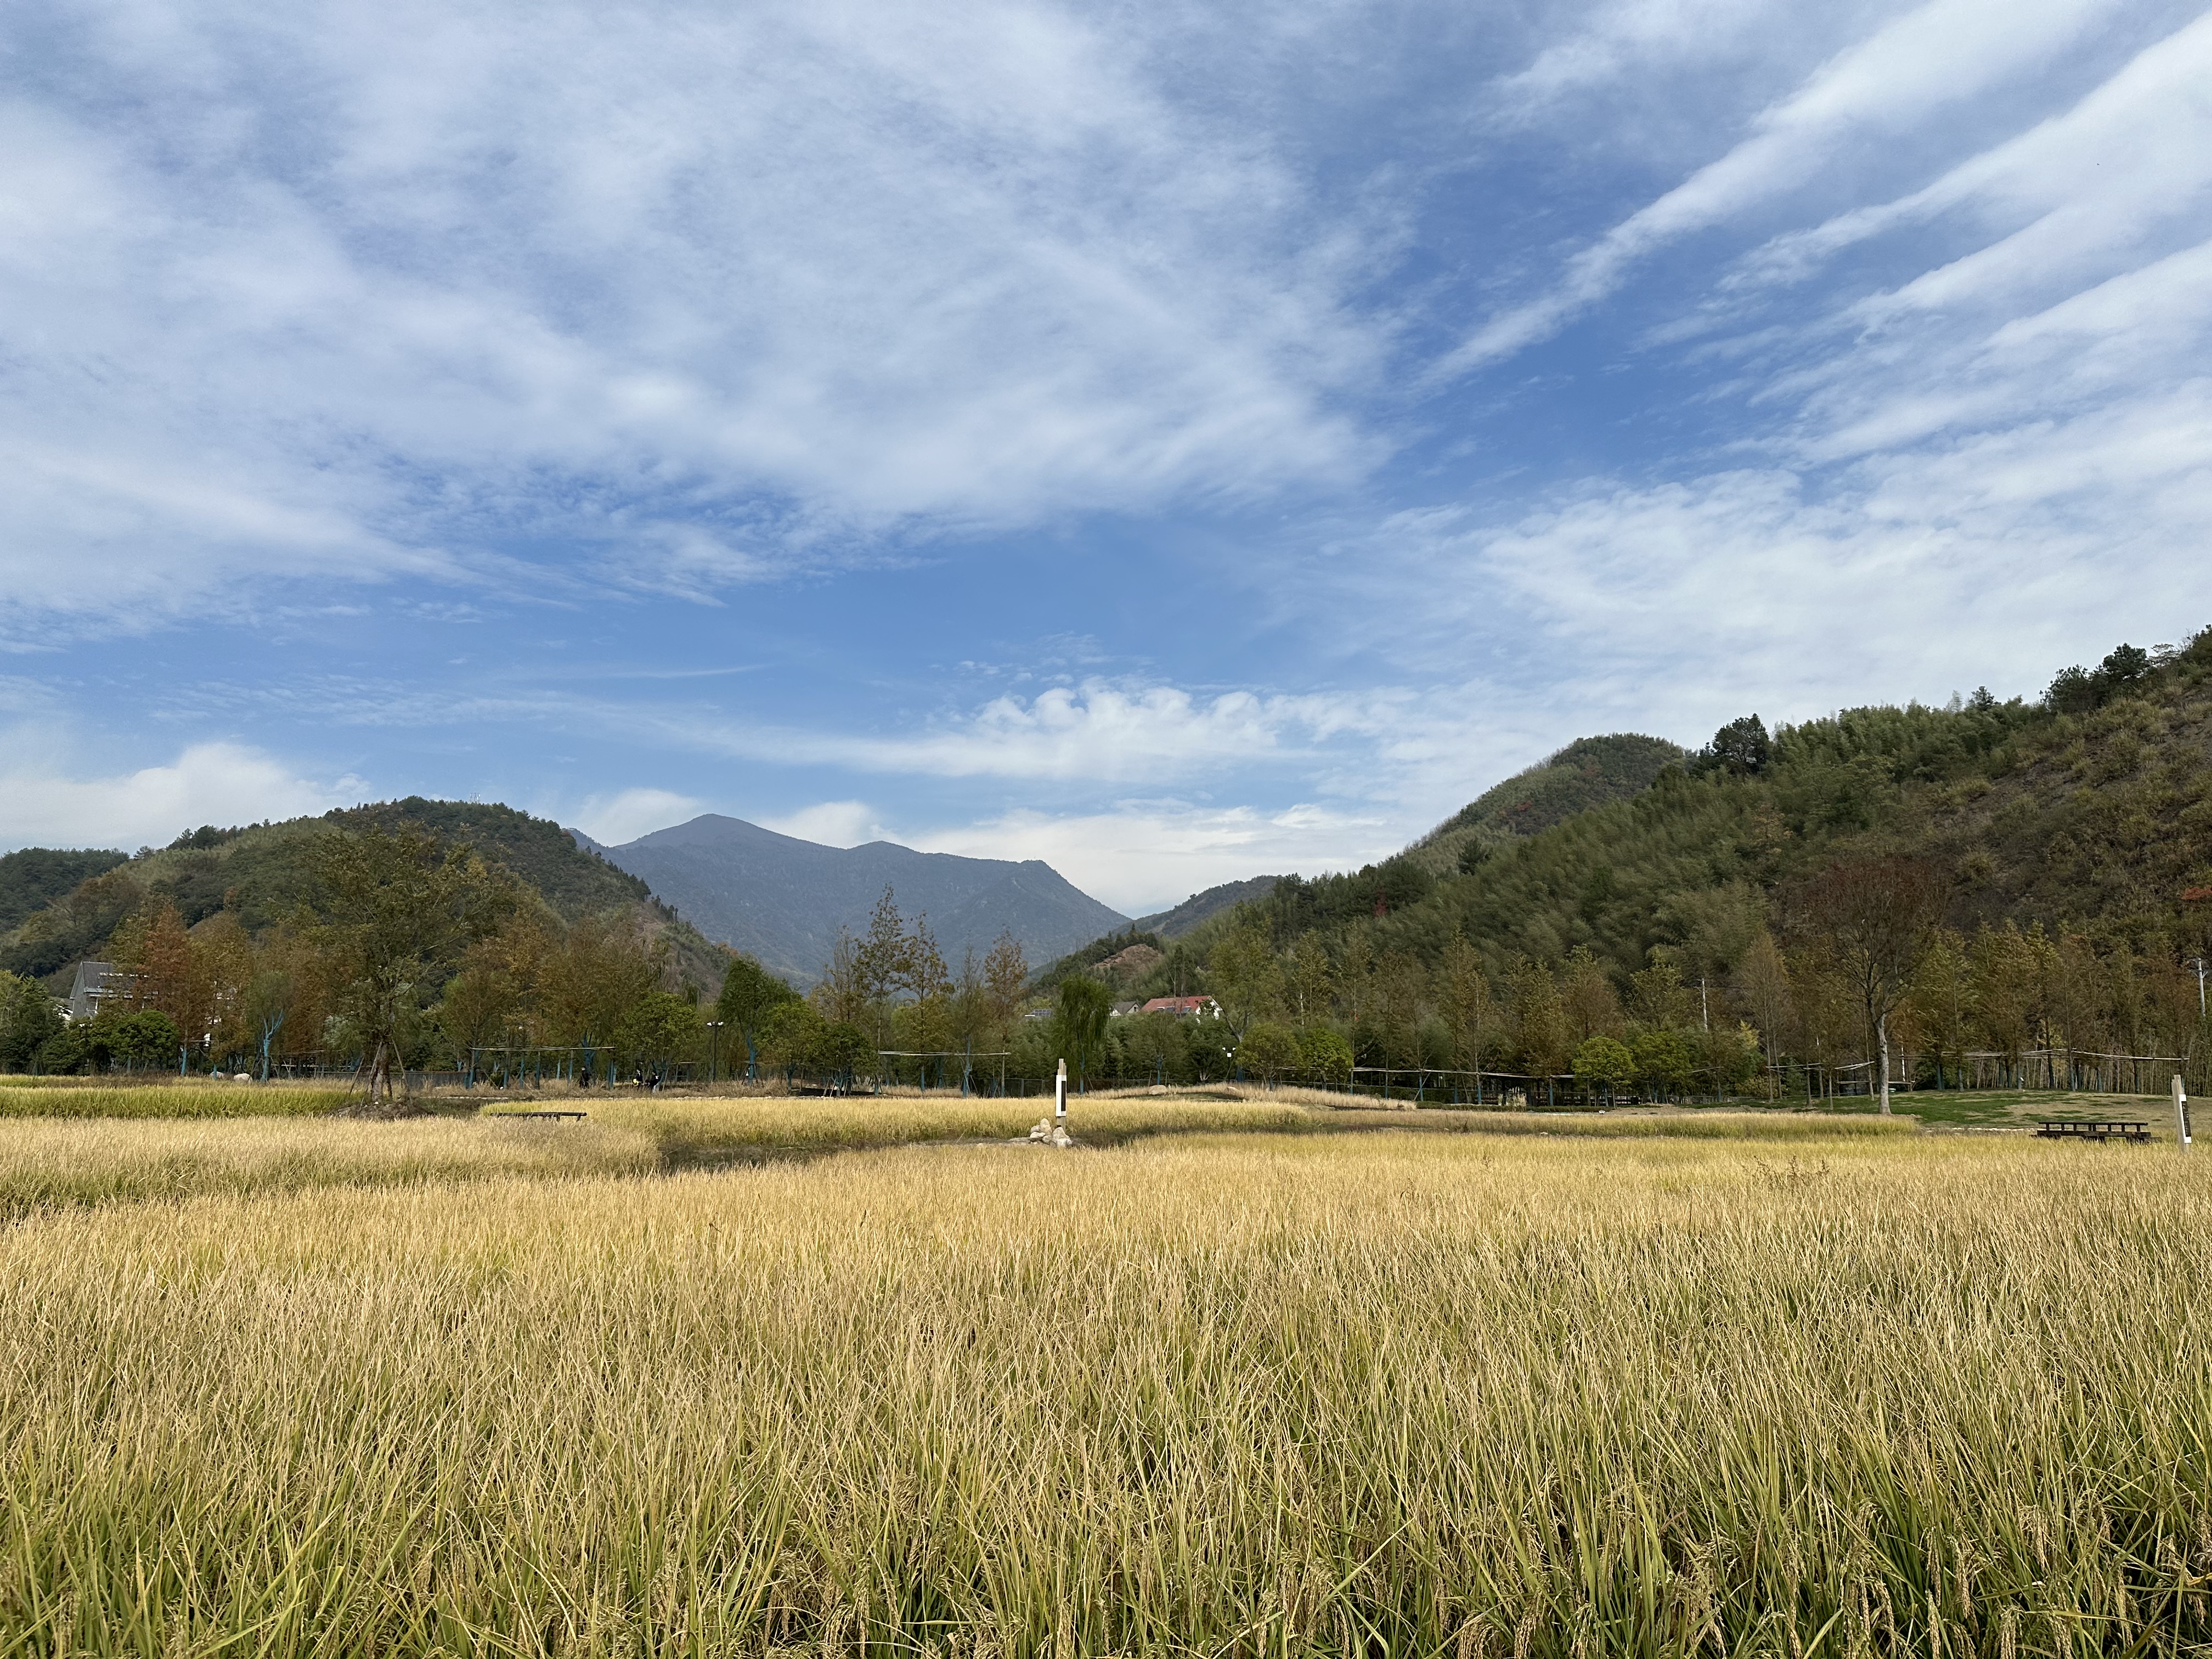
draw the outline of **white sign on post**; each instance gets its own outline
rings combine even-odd
[[[1055,1084],[1054,1120],[1056,1123],[1064,1123],[1066,1116],[1066,1097],[1067,1073],[1066,1061],[1063,1058],[1059,1061]]]
[[[2191,1144],[2187,1113],[2187,1099],[2182,1078],[2177,1073],[2172,1079],[2172,1087],[2178,1134],[2181,1148],[2187,1149]]]

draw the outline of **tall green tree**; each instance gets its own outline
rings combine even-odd
[[[362,1047],[367,1111],[374,1115],[394,1109],[392,1079],[404,1030],[442,989],[471,943],[488,935],[516,902],[509,884],[493,877],[466,847],[448,845],[409,823],[390,831],[373,823],[359,833],[331,832],[321,838],[313,855],[338,1006]]]
[[[1255,1021],[1236,1048],[1237,1064],[1246,1073],[1258,1076],[1264,1085],[1272,1088],[1279,1076],[1298,1066],[1302,1059],[1298,1035],[1290,1025],[1270,1020]]]
[[[1327,1015],[1335,976],[1325,949],[1314,933],[1305,933],[1295,939],[1282,959],[1283,997],[1295,1025],[1302,1030]]]
[[[1805,890],[1805,905],[1813,926],[1825,939],[1875,1036],[1880,1071],[1880,1111],[1891,1114],[1891,1021],[1912,987],[1914,975],[1942,920],[1949,885],[1939,871],[1925,860],[1894,858],[1840,860],[1817,876]]]
[[[747,953],[738,952],[726,973],[715,1005],[715,1015],[728,1036],[742,1042],[746,1052],[748,1077],[756,1075],[762,1025],[772,1010],[799,997],[797,992]]]
[[[1281,988],[1281,976],[1267,933],[1255,916],[1243,916],[1215,945],[1207,960],[1208,983],[1228,1024],[1231,1044],[1239,1042],[1250,1024],[1272,1011]]]
[[[677,1064],[696,1058],[705,1036],[703,1020],[698,1005],[677,994],[657,990],[644,996],[626,1011],[615,1033],[617,1047],[625,1064],[661,1073],[672,1070]]]
[[[1058,989],[1054,1025],[1063,1056],[1069,1060],[1076,1073],[1079,1091],[1085,1086],[1089,1071],[1097,1066],[1104,1054],[1112,1006],[1112,993],[1103,982],[1083,975],[1074,975],[1062,980]]]
[[[33,1069],[40,1047],[61,1032],[64,1024],[52,996],[36,979],[0,971],[0,1072],[27,1072]]]
[[[1497,1023],[1497,1010],[1479,955],[1461,930],[1456,927],[1446,945],[1436,981],[1440,1010],[1452,1042],[1455,1062],[1462,1070],[1479,1072],[1489,1037]]]

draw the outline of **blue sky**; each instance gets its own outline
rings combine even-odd
[[[0,177],[0,845],[158,842],[179,830],[411,793],[503,799],[617,841],[712,809],[824,840],[1043,859],[1133,914],[1239,875],[1364,862],[1577,734],[1632,728],[1694,743],[1741,712],[1796,720],[1859,701],[2037,693],[2057,665],[2212,623],[2212,11],[2115,0],[1602,0],[1580,4],[839,5],[105,3],[7,9]]]

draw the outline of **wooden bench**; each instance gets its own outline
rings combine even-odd
[[[2146,1144],[2153,1139],[2147,1121],[2081,1121],[2038,1120],[2037,1137],[2065,1139],[2104,1141],[2116,1139],[2130,1143]]]
[[[491,1113],[485,1115],[503,1119],[518,1120],[565,1120],[585,1121],[587,1114],[580,1110],[531,1110],[519,1113]]]

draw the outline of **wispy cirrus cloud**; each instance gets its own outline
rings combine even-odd
[[[2033,690],[2056,661],[2191,627],[2208,529],[2207,27],[2201,0],[1850,0],[1811,12],[1772,0],[1591,0],[1511,13],[1419,1],[1291,9],[997,0],[960,9],[654,0],[632,9],[314,0],[300,9],[104,0],[24,18],[0,123],[0,459],[14,487],[0,540],[1,631],[39,669],[15,708],[106,711],[99,754],[30,769],[67,783],[163,773],[193,744],[295,757],[258,775],[275,811],[301,779],[357,767],[401,788],[562,802],[609,837],[710,806],[833,841],[901,832],[1099,860],[1115,894],[1143,904],[1145,837],[1176,844],[1188,872],[1357,861],[1576,734],[1626,726],[1692,740],[1725,717],[1972,687]]]
[[[1855,141],[1894,137],[2014,76],[2045,68],[2053,55],[2118,8],[2121,0],[2032,0],[1997,8],[1981,0],[1928,0],[1839,52],[1787,97],[1757,115],[1749,133],[1717,159],[1625,218],[1571,257],[1547,292],[1495,313],[1432,368],[1431,378],[1456,374],[1500,360],[1546,338],[1620,288],[1637,264],[1684,236],[1735,220],[1807,185]]]
[[[644,591],[694,597],[765,575],[884,556],[889,533],[1354,478],[1382,449],[1334,399],[1376,370],[1382,334],[1344,304],[1367,251],[1343,234],[1311,235],[1309,187],[1261,137],[1163,95],[1143,61],[1148,43],[1044,0],[1001,0],[921,21],[859,6],[453,9],[327,0],[285,15],[223,3],[182,14],[130,0],[45,20],[5,122],[10,166],[0,188],[0,302],[13,362],[0,380],[0,440],[56,484],[17,497],[0,569],[41,608],[129,613],[166,584],[461,575],[557,525],[566,558]],[[98,551],[100,584],[56,550]]]
[[[1998,232],[1995,239],[1853,307],[1853,319],[1869,323],[1890,316],[2039,293],[2106,272],[2098,267],[2140,250],[2162,230],[2201,228],[2212,183],[2212,158],[2204,142],[2212,112],[2212,16],[2208,15],[2148,47],[2072,106],[1961,162],[1917,191],[1889,201],[1855,208],[1808,228],[1778,237],[1747,260],[1730,286],[1797,279],[1848,248],[1907,227],[1963,215]]]

